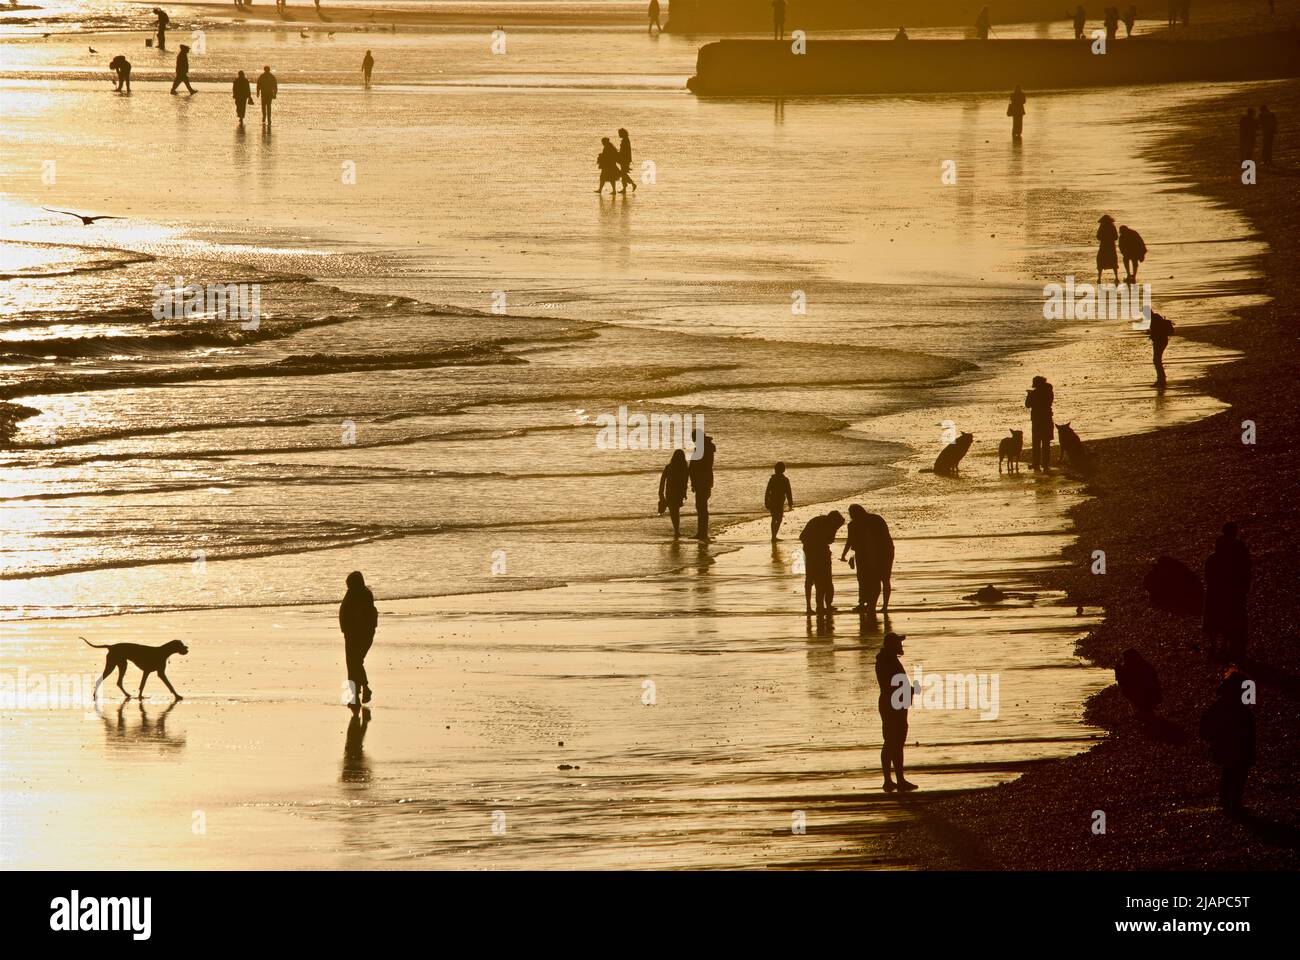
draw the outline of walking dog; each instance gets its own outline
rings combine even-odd
[[[159,647],[128,643],[101,645],[92,644],[83,637],[79,637],[90,647],[108,650],[104,671],[95,684],[93,698],[97,700],[101,683],[114,671],[118,671],[117,684],[128,700],[132,697],[122,684],[128,663],[133,664],[143,671],[137,698],[141,699],[148,676],[155,671],[177,701],[184,699],[171,684],[165,673],[167,660],[173,654],[188,655],[188,649],[181,640],[173,640]]]

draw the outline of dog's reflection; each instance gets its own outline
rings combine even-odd
[[[185,733],[169,733],[166,726],[168,715],[176,708],[178,701],[173,700],[160,711],[151,712],[144,700],[121,701],[115,711],[106,714],[99,703],[95,703],[95,712],[103,722],[109,745],[126,746],[130,744],[151,743],[165,749],[176,750],[183,748],[186,743]],[[139,716],[138,722],[131,722],[128,716],[128,704],[134,704],[130,712]]]
[[[368,783],[373,778],[369,764],[364,754],[363,743],[371,717],[371,709],[357,705],[350,705],[351,716],[347,730],[340,779],[343,783]]]

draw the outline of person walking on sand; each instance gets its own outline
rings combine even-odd
[[[596,160],[600,175],[600,180],[597,192],[603,194],[603,187],[607,182],[611,187],[611,195],[617,192],[617,187],[620,176],[620,169],[618,152],[608,137],[602,137],[602,149]]]
[[[688,469],[691,488],[694,493],[697,520],[696,539],[706,541],[709,537],[709,502],[714,482],[714,467],[716,447],[712,436],[704,434],[704,450],[700,456],[689,461]]]
[[[159,50],[165,52],[166,32],[169,22],[169,15],[160,8],[155,7],[152,11],[155,15],[157,19],[157,30],[156,32]]]
[[[232,85],[232,95],[235,102],[236,111],[240,127],[244,126],[244,120],[247,107],[253,103],[250,83],[244,72],[240,69]]]
[[[1022,138],[1023,124],[1023,118],[1025,114],[1026,97],[1020,85],[1017,85],[1011,94],[1007,110],[1007,116],[1013,117],[1013,124],[1012,135],[1014,141]]]
[[[1126,31],[1126,39],[1132,37],[1132,31],[1137,19],[1137,10],[1136,5],[1130,5],[1127,10],[1124,16],[1123,21]]]
[[[1074,34],[1074,39],[1079,40],[1083,39],[1086,25],[1086,15],[1082,5],[1077,5],[1072,17],[1072,23]]]
[[[268,65],[264,65],[264,72],[259,76],[256,86],[258,97],[261,104],[262,124],[269,129],[272,123],[272,105],[278,94],[278,82]]]
[[[362,62],[363,84],[365,87],[369,87],[371,83],[371,77],[375,61],[370,50],[367,50]]]
[[[857,574],[858,588],[858,603],[853,610],[874,616],[876,602],[883,592],[882,612],[887,612],[890,593],[890,579],[894,554],[894,546],[886,522],[877,514],[867,512],[861,505],[854,504],[849,507],[849,520],[844,548],[841,557],[842,562],[850,551],[855,555],[847,561]]]
[[[975,22],[974,27],[977,38],[981,40],[987,40],[991,29],[991,24],[989,8],[985,6],[980,9]]]
[[[786,0],[772,0],[774,40],[783,40],[785,37],[785,22],[787,5]]]
[[[1122,256],[1126,274],[1125,284],[1132,284],[1136,282],[1139,263],[1144,262],[1147,248],[1140,234],[1126,226],[1121,225],[1118,230],[1117,240],[1119,252]]]
[[[1254,108],[1248,108],[1245,114],[1239,120],[1239,158],[1242,162],[1253,159],[1256,133],[1258,125],[1255,114]]]
[[[660,4],[659,0],[650,0],[648,10],[648,18],[649,22],[648,29],[648,33],[652,34],[656,32],[662,33],[662,27],[660,21]]]
[[[621,192],[625,193],[629,184],[635,192],[637,188],[636,183],[630,178],[630,169],[632,162],[632,149],[628,132],[625,128],[619,128],[618,133],[620,140],[618,151],[620,168]]]
[[[1205,593],[1203,627],[1207,639],[1218,649],[1221,638],[1225,647],[1220,653],[1229,661],[1238,661],[1245,657],[1248,625],[1248,599],[1252,576],[1252,563],[1248,546],[1238,538],[1236,523],[1224,523],[1221,536],[1217,538],[1214,551],[1205,562]]]
[[[813,592],[816,593],[815,611],[818,617],[834,613],[834,585],[831,546],[839,529],[844,523],[844,517],[837,511],[832,511],[827,514],[816,516],[809,520],[799,535],[804,555],[806,616],[814,614]]]
[[[689,473],[685,451],[677,449],[661,473],[658,497],[658,512],[661,516],[666,510],[670,515],[675,539],[680,537],[680,509],[686,498],[689,481]]]
[[[370,702],[373,694],[364,665],[365,658],[372,645],[377,624],[377,613],[372,592],[366,585],[361,571],[353,571],[346,579],[347,590],[339,608],[338,619],[345,641],[345,657],[350,697],[347,703],[356,704],[358,692],[362,703]]]
[[[1261,105],[1259,113],[1259,126],[1262,138],[1261,145],[1261,159],[1263,163],[1271,163],[1276,129],[1276,115],[1265,105]]]
[[[1200,739],[1208,742],[1212,759],[1221,768],[1220,803],[1223,811],[1232,817],[1243,813],[1244,788],[1255,761],[1256,736],[1254,716],[1246,701],[1244,686],[1249,678],[1236,668],[1230,668],[1219,685],[1215,701],[1201,716],[1199,726]]]
[[[1051,384],[1043,376],[1034,376],[1026,395],[1025,406],[1031,413],[1031,470],[1050,472],[1051,444],[1054,433],[1053,412],[1054,392]]]
[[[887,792],[916,790],[917,785],[906,780],[904,773],[904,751],[908,730],[908,710],[913,692],[911,683],[901,661],[905,636],[891,632],[885,635],[875,661],[876,678],[880,689],[878,708],[882,723],[883,741],[881,762],[884,779],[883,790]]]
[[[110,61],[109,67],[116,77],[115,84],[115,91],[130,94],[130,79],[132,66],[125,56],[119,54]]]
[[[1108,213],[1100,217],[1096,238],[1098,242],[1098,250],[1096,255],[1097,275],[1097,283],[1100,284],[1102,274],[1105,269],[1111,269],[1113,273],[1115,284],[1118,285],[1118,269],[1119,261],[1116,247],[1118,236],[1114,220]]]
[[[189,64],[188,55],[190,47],[186,45],[181,45],[176,59],[175,74],[171,88],[170,93],[175,95],[179,86],[183,83],[191,95],[196,92],[189,81]]]
[[[787,506],[793,511],[794,505],[790,483],[785,474],[785,462],[777,462],[774,467],[774,471],[767,484],[763,502],[771,517],[771,540],[775,543],[778,539],[777,535],[783,520],[783,515]]]
[[[1156,386],[1161,387],[1166,386],[1166,375],[1163,363],[1163,357],[1173,330],[1173,323],[1160,314],[1152,311],[1148,331],[1152,346],[1153,364],[1157,373]]]

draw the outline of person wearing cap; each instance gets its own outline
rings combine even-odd
[[[916,790],[918,786],[905,779],[904,772],[904,749],[908,728],[908,709],[912,693],[909,679],[901,661],[905,635],[889,632],[884,637],[881,649],[876,656],[875,669],[880,691],[878,707],[882,722],[884,744],[881,751],[881,761],[884,778],[883,789],[887,792]],[[895,777],[891,779],[891,767]]]
[[[838,511],[832,511],[827,514],[814,517],[805,525],[799,537],[803,547],[805,558],[805,587],[806,615],[814,614],[812,595],[816,588],[816,612],[819,616],[833,612],[834,585],[833,580],[831,546],[840,527],[844,525],[844,516]]]

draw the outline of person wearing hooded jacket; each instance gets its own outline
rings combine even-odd
[[[373,694],[363,662],[372,645],[377,624],[377,612],[371,590],[365,584],[363,574],[354,570],[346,579],[347,590],[339,609],[339,623],[345,639],[345,659],[351,695],[350,704],[355,704],[358,690],[362,704],[370,702]]]

